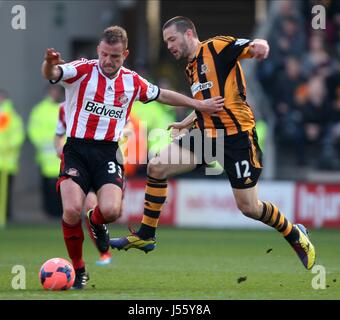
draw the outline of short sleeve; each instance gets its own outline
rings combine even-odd
[[[251,41],[249,41],[246,46],[245,46],[241,52],[238,57],[238,59],[243,59],[248,58],[248,59],[253,57],[251,53],[250,54],[250,49],[251,47],[249,46],[250,42]]]
[[[138,75],[137,75],[140,88],[139,96],[139,100],[144,103],[148,103],[149,102],[157,99],[159,95],[160,91],[159,87],[158,86],[151,83],[142,77]]]
[[[56,83],[60,81],[62,81],[68,84],[71,84],[79,79],[85,74],[89,72],[92,67],[93,63],[91,61],[82,58],[82,59],[68,63],[57,66],[62,70],[60,79],[54,81],[49,81],[52,83]]]
[[[227,36],[218,36],[213,39],[213,44],[217,54],[225,61],[231,62],[239,59],[246,58],[250,58],[252,57],[249,51],[249,45],[252,40],[246,39],[240,39],[242,38],[237,39],[233,37]]]

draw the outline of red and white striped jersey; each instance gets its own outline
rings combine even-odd
[[[99,140],[118,141],[129,116],[134,101],[139,100],[145,103],[157,99],[160,89],[146,80],[136,73],[124,67],[121,67],[114,78],[110,79],[103,74],[100,68],[97,60],[90,60],[82,59],[58,66],[62,69],[61,82],[65,89],[65,94],[66,98],[65,105],[66,133],[67,137]]]
[[[64,105],[65,107],[65,102],[61,102],[59,106],[59,112],[58,121],[55,134],[59,136],[61,136],[65,135],[66,131],[66,125],[65,114],[65,110]]]

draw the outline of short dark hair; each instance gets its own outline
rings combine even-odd
[[[106,42],[107,44],[111,44],[122,43],[124,47],[124,49],[127,49],[128,45],[128,40],[127,33],[125,29],[119,26],[111,26],[107,28],[104,31],[100,40]]]
[[[183,16],[177,16],[170,19],[164,24],[162,29],[163,31],[167,28],[173,25],[175,25],[177,31],[183,34],[189,29],[190,29],[193,31],[193,35],[197,38],[198,37],[194,23],[188,18]]]

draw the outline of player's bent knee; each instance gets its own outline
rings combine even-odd
[[[156,162],[156,160],[155,158],[149,161],[147,168],[147,174],[152,177],[158,179],[163,179],[167,178],[167,166]],[[153,160],[155,161],[152,161]]]
[[[64,206],[63,213],[64,218],[79,219],[81,218],[82,210],[82,206],[80,205],[75,204],[72,204]]]
[[[101,213],[103,217],[107,223],[113,222],[119,218],[121,214],[121,206],[115,205],[110,207],[100,209]]]

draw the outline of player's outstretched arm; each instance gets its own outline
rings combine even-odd
[[[191,113],[185,118],[182,121],[178,122],[174,122],[169,125],[167,129],[176,129],[180,130],[189,128],[193,125],[195,120],[197,117],[194,111]]]
[[[270,48],[267,41],[263,39],[255,39],[250,43],[250,47],[249,51],[253,57],[258,59],[261,60],[266,59],[268,56]]]
[[[61,56],[59,52],[58,52],[53,48],[48,48],[45,53],[44,62],[43,60],[42,69],[42,73],[45,78],[49,80],[57,80],[59,79],[61,75],[61,71],[58,67],[59,64],[63,64],[66,62],[65,61],[61,59]]]
[[[219,96],[204,100],[199,100],[193,99],[182,94],[169,90],[164,89],[160,89],[160,93],[157,99],[159,101],[162,103],[174,106],[185,107],[191,107],[201,112],[206,112],[210,114],[217,112],[222,110],[224,105],[224,98]]]
[[[185,129],[189,129],[193,126],[194,122],[197,117],[194,111],[191,113],[185,118],[182,121],[178,122],[174,122],[169,125],[167,129],[171,129],[171,137],[174,138],[181,134],[181,132]]]

